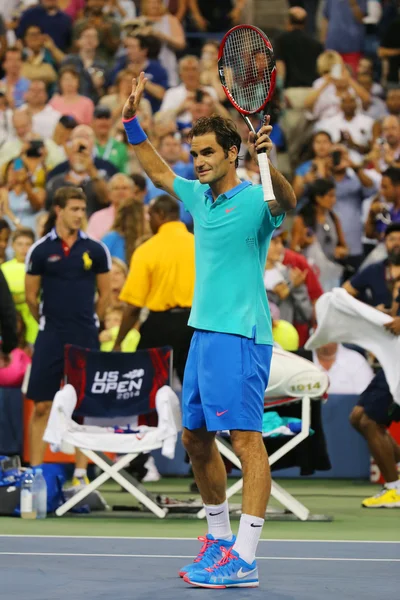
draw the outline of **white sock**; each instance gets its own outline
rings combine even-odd
[[[242,513],[240,521],[239,529],[236,541],[233,548],[245,562],[249,564],[253,563],[256,553],[257,547],[261,534],[264,523],[264,519]]]
[[[86,476],[87,474],[87,470],[83,468],[75,468],[73,476],[75,478],[82,478]]]
[[[395,481],[386,483],[385,486],[388,489],[393,489],[400,490],[400,479],[396,480]]]
[[[204,505],[205,508],[208,526],[208,533],[212,535],[215,538],[219,539],[230,540],[233,536],[230,524],[230,520],[228,502],[226,499],[225,502],[219,505]]]

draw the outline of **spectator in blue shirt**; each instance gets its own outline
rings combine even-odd
[[[325,48],[337,51],[342,57],[345,62],[350,65],[355,73],[364,48],[365,32],[365,28],[363,20],[367,13],[367,0],[325,0],[323,11],[324,25],[326,32]]]
[[[362,206],[365,199],[370,197],[376,190],[374,183],[368,176],[364,170],[358,166],[351,163],[346,147],[340,145],[336,145],[332,154],[332,172],[336,187],[336,199],[335,212],[342,224],[346,243],[350,253],[344,262],[348,275],[353,271],[358,269],[361,263],[363,251],[362,244],[363,229],[362,218]]]
[[[390,223],[400,223],[400,168],[390,167],[382,174],[381,193],[372,202],[366,223],[365,230],[366,236],[370,239],[374,239],[383,240],[385,231]]]
[[[160,109],[161,103],[168,85],[168,75],[166,70],[158,60],[149,59],[150,56],[157,56],[161,47],[161,43],[155,36],[149,35],[141,35],[132,33],[126,37],[125,42],[126,54],[119,59],[109,75],[108,84],[113,85],[117,75],[122,69],[128,69],[136,78],[142,70],[148,80],[146,86],[144,97],[148,99],[154,113]]]
[[[314,183],[317,178],[327,178],[330,174],[330,169],[331,153],[333,145],[331,137],[329,133],[323,131],[319,131],[314,134],[311,142],[313,155],[313,158],[299,165],[295,172],[295,176],[292,185],[298,200],[306,196],[310,186]]]
[[[71,45],[72,35],[72,21],[69,16],[59,9],[58,0],[41,0],[40,5],[35,5],[23,12],[16,32],[17,38],[23,38],[26,30],[31,25],[35,25],[39,27],[44,34],[48,34],[53,40],[55,44],[61,51],[66,52]]]
[[[0,91],[6,95],[10,108],[19,108],[24,102],[24,96],[30,85],[30,80],[21,76],[23,64],[23,57],[22,52],[19,48],[13,47],[7,50],[4,58],[3,65],[5,76],[0,82]]]
[[[118,207],[112,230],[107,233],[102,239],[103,244],[108,248],[111,256],[119,259],[129,265],[133,253],[142,238],[145,234],[145,225],[144,206],[135,198],[131,198],[131,200],[124,203]]]
[[[385,243],[388,255],[387,259],[378,263],[372,264],[354,275],[350,280],[345,282],[343,286],[349,294],[355,297],[360,297],[368,304],[386,312],[390,312],[393,302],[397,299],[393,295],[400,278],[400,223],[393,223],[386,228],[385,237]]]

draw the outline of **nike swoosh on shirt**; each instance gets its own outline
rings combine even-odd
[[[240,580],[241,579],[255,572],[257,570],[255,569],[248,571],[244,572],[243,569],[244,568],[240,568],[238,572],[237,571],[237,576]]]
[[[216,416],[219,417],[228,412],[229,409],[225,410],[221,412],[216,412]]]
[[[233,212],[231,211],[235,210],[236,207],[232,207],[234,208],[226,209],[226,211],[224,212],[228,213]]]

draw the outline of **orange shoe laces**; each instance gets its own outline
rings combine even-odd
[[[194,562],[199,562],[203,559],[204,554],[208,548],[218,542],[216,541],[218,540],[211,540],[208,538],[204,536],[200,536],[199,535],[198,540],[204,543],[200,550],[198,555],[197,556],[194,560]]]
[[[210,572],[221,567],[225,566],[229,561],[233,559],[236,560],[239,558],[232,553],[232,548],[228,549],[222,547],[220,548],[221,550],[223,555],[221,559],[216,564],[211,567],[204,569]]]

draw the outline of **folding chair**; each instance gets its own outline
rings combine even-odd
[[[43,439],[49,443],[54,451],[62,450],[73,453],[77,447],[102,470],[101,474],[57,509],[56,514],[60,517],[111,477],[159,518],[164,518],[168,510],[160,507],[149,492],[123,468],[141,453],[146,453],[159,448],[165,457],[174,458],[176,442],[181,426],[180,404],[177,396],[169,386],[172,369],[172,350],[168,348],[158,348],[138,351],[134,353],[104,353],[67,345],[65,349],[65,378],[67,383],[55,396],[47,428]],[[159,417],[157,426],[138,424],[144,420],[143,414],[150,420]],[[115,453],[119,456],[115,463],[105,453]],[[79,424],[71,418],[84,417],[84,424]]]
[[[310,361],[274,346],[269,385],[265,394],[264,408],[271,408],[295,402],[301,402],[301,432],[292,437],[279,449],[269,456],[269,462],[270,466],[287,454],[309,436],[311,416],[311,400],[322,400],[326,395],[329,385],[329,379],[326,373],[322,371]],[[282,505],[301,520],[307,520],[310,512],[307,508],[279,484],[272,480],[271,495]],[[241,464],[230,443],[226,438],[219,434],[216,438],[217,446],[221,454],[231,462],[237,468],[241,470]],[[243,486],[243,477],[227,489],[227,499],[240,492]],[[198,519],[205,518],[205,510],[201,509],[197,514]]]

